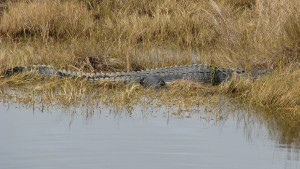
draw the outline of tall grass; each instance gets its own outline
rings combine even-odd
[[[222,91],[232,96],[239,98],[259,107],[266,107],[273,111],[277,111],[281,112],[284,117],[286,111],[289,115],[290,112],[296,113],[295,115],[299,115],[300,107],[300,70],[295,66],[291,65],[291,66],[282,70],[277,70],[272,74],[254,81],[250,80],[233,80],[229,83],[224,84],[221,88]]]
[[[10,3],[8,6],[8,10],[3,13],[1,20],[0,33],[10,37],[29,36],[39,36],[47,40],[48,36],[53,36],[57,38],[75,38],[78,36],[88,36],[94,22],[85,6],[78,3],[74,1],[65,2],[55,1],[51,1],[35,1],[29,2],[23,1],[16,3]]]
[[[219,66],[231,68],[241,67],[249,69],[256,68],[271,68],[275,69],[271,76],[263,78],[254,82],[240,81],[225,86],[220,91],[246,100],[250,103],[272,109],[289,109],[299,114],[299,95],[300,39],[300,0],[209,0],[205,1],[183,0],[165,0],[161,1],[151,0],[147,1],[131,0],[124,1],[120,0],[106,1],[88,0],[16,0],[1,3],[5,8],[1,11],[0,26],[1,45],[0,58],[0,65],[2,69],[18,65],[47,64],[72,70],[99,71],[126,71],[176,65],[197,63],[212,64]],[[91,66],[87,61],[96,60]]]

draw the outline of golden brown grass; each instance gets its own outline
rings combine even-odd
[[[1,13],[0,24],[0,38],[1,42],[0,61],[1,70],[13,66],[20,65],[47,64],[70,70],[76,70],[95,71],[99,70],[110,71],[126,71],[195,63],[212,64],[223,67],[234,68],[241,67],[249,69],[266,67],[275,69],[274,73],[253,82],[248,80],[240,80],[225,84],[216,89],[210,86],[204,86],[206,93],[225,93],[231,96],[239,98],[251,104],[280,112],[293,112],[289,115],[299,115],[299,105],[300,95],[299,91],[300,43],[300,1],[296,0],[283,1],[277,0],[211,0],[203,1],[183,0],[173,1],[169,0],[159,1],[152,0],[146,1],[131,0],[123,1],[119,0],[111,1],[85,0],[17,0],[3,3],[4,9]],[[96,67],[82,66],[88,58],[98,58],[99,62]],[[185,86],[175,86],[174,88],[185,90]],[[122,91],[125,96],[126,91]]]
[[[9,37],[12,36],[16,37],[21,36],[37,36],[42,37],[45,41],[51,36],[64,39],[69,38],[75,38],[78,36],[88,36],[89,32],[92,27],[94,22],[85,6],[82,5],[73,1],[61,3],[60,1],[44,1],[24,2],[20,1],[22,2],[8,4],[8,11],[5,11],[1,19],[1,33]]]
[[[299,115],[300,107],[300,97],[299,99],[300,91],[300,70],[295,68],[291,66],[291,67],[284,69],[286,70],[276,71],[266,77],[261,78],[254,81],[250,80],[233,80],[229,83],[225,83],[222,87],[221,91],[222,90],[230,95],[235,96],[243,100],[247,100],[251,104],[261,107],[266,107],[273,111],[279,111],[283,116],[287,115],[285,113],[286,111],[288,116],[290,112],[293,112],[293,115]]]

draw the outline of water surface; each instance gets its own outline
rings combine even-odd
[[[202,168],[207,169],[265,169],[300,168],[299,157],[299,146],[295,144],[280,143],[277,133],[270,130],[260,117],[241,111],[232,112],[221,119],[200,109],[198,113],[175,115],[167,111],[165,107],[153,109],[145,109],[138,105],[129,113],[122,111],[111,112],[109,108],[101,108],[101,111],[95,111],[92,116],[87,116],[85,110],[77,110],[75,114],[58,107],[53,107],[51,111],[43,111],[31,107],[27,108],[21,105],[6,102],[0,104],[0,169],[55,169],[59,168],[70,169],[94,168],[103,169],[181,169],[185,168],[194,169]],[[225,113],[229,110],[221,110]]]

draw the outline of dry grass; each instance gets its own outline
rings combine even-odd
[[[291,116],[299,116],[300,108],[300,74],[300,70],[295,68],[295,65],[280,71],[276,71],[272,74],[261,78],[254,81],[241,79],[239,80],[233,80],[229,83],[225,83],[222,87],[222,91],[232,96],[235,96],[250,103],[259,107],[267,107],[271,111],[279,111],[282,116],[291,115],[290,112],[293,112]]]
[[[44,1],[22,2],[23,1],[16,3],[10,3],[8,6],[8,10],[3,13],[1,20],[0,33],[5,35],[9,37],[32,36],[39,36],[46,40],[50,37],[55,36],[53,37],[65,39],[70,38],[75,38],[79,36],[88,36],[94,23],[88,11],[85,6],[73,1],[61,3],[60,1]]]
[[[249,69],[266,67],[276,69],[272,75],[253,82],[242,80],[226,84],[218,89],[212,89],[212,87],[204,87],[207,93],[224,93],[240,98],[249,103],[279,112],[289,110],[291,115],[299,115],[299,105],[300,95],[299,91],[300,47],[300,1],[296,0],[283,1],[277,0],[210,0],[204,1],[182,0],[146,1],[130,0],[126,1],[70,0],[15,0],[1,3],[6,8],[1,12],[0,25],[0,39],[1,43],[0,60],[1,69],[18,65],[47,64],[70,70],[102,71],[126,71],[195,63],[212,64],[219,66],[231,68],[241,67]],[[186,86],[172,86],[184,91]],[[90,58],[97,58],[91,63]],[[126,91],[122,91],[125,96]]]
[[[100,82],[90,83],[83,80],[73,79],[65,79],[49,78],[45,80],[41,77],[29,74],[20,74],[13,77],[3,79],[0,84],[0,98],[9,98],[25,105],[33,105],[49,107],[55,105],[64,106],[69,108],[73,107],[77,108],[82,106],[83,108],[96,106],[94,104],[109,105],[114,110],[130,110],[136,105],[144,107],[158,107],[163,106],[172,108],[176,111],[173,113],[181,113],[185,110],[193,112],[203,107],[199,105],[205,105],[205,108],[218,115],[219,111],[225,106],[215,108],[217,107],[214,106],[219,104],[220,97],[216,95],[218,90],[217,87],[210,87],[201,85],[197,83],[183,81],[170,84],[169,88],[163,88],[159,90],[146,89],[137,84],[133,84],[123,85],[122,83]],[[211,103],[215,103],[213,107]]]

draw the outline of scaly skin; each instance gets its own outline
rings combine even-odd
[[[243,69],[236,69],[236,70],[205,65],[199,64],[194,64],[196,65],[180,66],[171,67],[141,71],[109,73],[93,73],[75,72],[58,69],[51,66],[41,65],[32,66],[16,67],[7,70],[2,73],[3,75],[10,76],[14,75],[16,73],[31,71],[46,76],[53,76],[61,78],[68,77],[81,78],[85,78],[90,81],[110,81],[114,82],[119,81],[127,83],[132,82],[140,83],[146,87],[152,87],[157,88],[163,86],[167,83],[182,79],[187,80],[198,82],[206,83],[210,83],[214,85],[218,85],[224,81],[231,79],[234,73],[238,76],[249,76],[252,78],[257,78],[258,76],[266,73],[272,71],[272,69],[257,69],[250,71]]]

